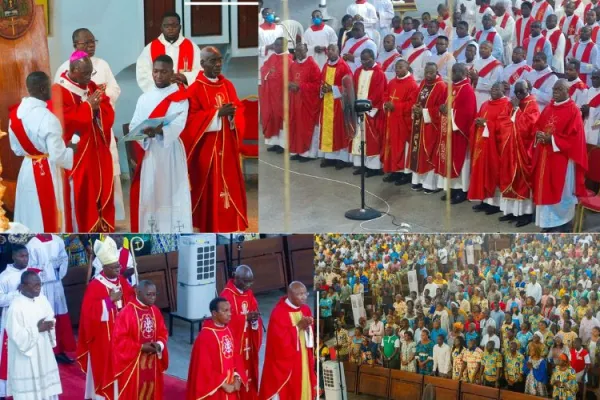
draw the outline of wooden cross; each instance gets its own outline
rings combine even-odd
[[[246,338],[245,341],[245,346],[246,346],[243,350],[245,351],[246,355],[246,360],[249,360],[249,352],[251,349],[248,344],[248,338]]]
[[[229,200],[231,196],[230,196],[228,191],[226,188],[222,193],[221,191],[220,197],[224,199],[224,207],[225,209],[229,209],[230,207],[230,200]]]

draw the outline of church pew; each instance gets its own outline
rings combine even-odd
[[[495,388],[487,387],[480,385],[471,384],[463,382],[460,387],[460,400],[498,400],[500,395],[500,390]]]
[[[356,393],[358,380],[358,373],[359,369],[357,364],[348,362],[343,362],[345,379],[347,391],[349,393]]]
[[[390,369],[376,366],[361,365],[359,369],[358,380],[358,385],[357,392],[361,394],[371,395],[380,398],[387,398],[389,390],[390,376]]]
[[[274,237],[258,240],[245,241],[241,252],[240,263],[248,265],[252,268],[254,274],[255,282],[251,289],[256,293],[266,292],[273,290],[284,289],[289,281],[286,269],[286,260],[283,242],[284,237]],[[237,266],[237,251],[235,247],[233,250],[233,264]]]
[[[541,398],[536,396],[505,390],[500,390],[499,393],[499,400],[538,400]]]
[[[314,279],[314,236],[310,234],[299,234],[287,236],[285,241],[287,250],[286,253],[288,257],[288,265],[289,269],[288,274],[289,281],[300,281],[308,286],[312,286]]]
[[[419,374],[392,369],[391,374],[390,389],[389,398],[393,400],[420,400],[422,393],[424,376]]]
[[[459,396],[460,382],[451,379],[435,377],[431,376],[425,376],[424,379],[423,388],[430,384],[434,386],[436,395],[436,400],[458,400]]]

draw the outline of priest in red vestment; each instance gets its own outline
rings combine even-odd
[[[317,150],[316,141],[318,132],[316,128],[318,124],[320,104],[319,92],[321,83],[319,66],[312,57],[307,56],[307,44],[297,44],[295,50],[296,60],[290,64],[289,75],[289,129],[290,153],[294,154],[292,158],[301,162],[305,162],[317,157]]]
[[[504,82],[497,82],[492,85],[491,92],[491,99],[483,103],[470,133],[471,172],[468,196],[469,201],[477,201],[481,203],[472,207],[475,212],[485,211],[488,216],[500,212],[499,169],[500,161],[498,155],[497,141],[499,122],[501,118],[510,116],[512,108],[509,98],[504,95]]]
[[[135,299],[135,292],[125,277],[120,274],[119,256],[116,244],[109,236],[102,241],[98,240],[94,243],[94,252],[103,265],[103,271],[92,280],[87,287],[84,296],[81,309],[77,353],[77,361],[83,372],[87,375],[86,384],[85,399],[95,399],[99,396],[103,396],[106,400],[114,400],[118,398],[112,355],[114,348],[114,328],[117,315],[127,303]]]
[[[145,280],[140,282],[136,288],[137,298],[126,305],[118,315],[115,322],[112,346],[114,379],[118,382],[119,400],[137,400],[141,398],[149,400],[163,400],[164,394],[163,373],[168,369],[169,357],[167,346],[168,333],[160,310],[154,305],[157,293],[156,286],[153,282]]]
[[[564,80],[560,80],[553,86],[553,100],[542,112],[534,128],[535,134],[533,161],[533,200],[536,207],[535,224],[543,228],[543,232],[555,232],[564,230],[566,224],[574,218],[577,196],[586,196],[585,179],[585,174],[588,168],[588,162],[584,129],[579,107],[569,97],[568,85]]]
[[[515,96],[512,100],[513,110],[510,117],[503,118],[498,122],[497,145],[499,152],[499,157],[502,161],[499,165],[499,187],[502,194],[500,207],[504,215],[498,218],[501,222],[517,220],[516,227],[522,227],[532,222],[533,204],[531,198],[531,190],[532,184],[531,177],[532,169],[531,158],[535,133],[533,129],[540,115],[539,107],[534,96],[530,94],[530,84],[525,81],[517,81],[514,87]]]
[[[447,110],[446,104],[442,105],[441,110],[443,115],[441,124],[442,128],[440,142],[436,156],[436,173],[438,177],[438,187],[444,190],[446,189],[447,169],[447,143],[448,123],[452,123],[452,152],[450,156],[452,163],[450,170],[450,188],[451,204],[458,204],[464,202],[467,198],[467,193],[469,186],[469,172],[470,162],[468,157],[469,139],[469,133],[476,116],[477,108],[475,93],[467,77],[467,68],[465,64],[455,64],[452,69],[453,93],[452,110]],[[450,121],[448,121],[448,113],[450,113]],[[446,200],[446,194],[441,199]]]
[[[220,295],[229,302],[231,309],[231,319],[228,326],[232,333],[235,347],[243,362],[245,374],[247,378],[247,385],[239,391],[239,400],[255,400],[258,394],[259,360],[259,353],[262,342],[263,326],[256,298],[250,288],[254,281],[253,271],[247,265],[240,265],[236,269],[233,279],[229,280]]]
[[[299,282],[293,282],[289,285],[287,296],[282,297],[271,313],[267,334],[265,358],[259,396],[259,400],[311,400],[315,398],[316,376],[315,372],[314,353],[313,320],[311,310],[306,304],[308,294],[305,286]]]
[[[67,180],[65,186],[65,220],[66,232],[113,232],[115,225],[115,213],[113,184],[112,157],[110,152],[111,132],[115,117],[115,113],[108,96],[91,79],[93,72],[93,65],[86,52],[77,51],[71,56],[70,69],[62,74],[59,83],[52,86],[52,111],[60,119],[63,129],[63,138],[66,143],[73,142],[79,144],[74,157],[73,167],[66,176]]]
[[[416,102],[412,109],[412,129],[408,151],[408,169],[410,173],[401,178],[396,184],[400,185],[410,183],[412,174],[412,190],[417,191],[423,190],[428,195],[438,190],[437,183],[437,176],[435,172],[435,155],[438,148],[441,132],[441,106],[447,102],[447,86],[441,76],[437,73],[438,69],[436,63],[429,63],[425,66],[424,78],[419,87]]]
[[[277,38],[273,44],[275,53],[269,57],[260,70],[261,76],[260,119],[266,144],[269,145],[268,151],[276,152],[280,154],[284,152],[286,144],[285,132],[283,131],[284,111],[283,99],[284,77],[284,68],[288,68],[292,65],[293,59],[291,55],[287,52],[285,45],[288,42],[283,38]],[[287,66],[285,63],[287,58]]]
[[[337,169],[342,169],[348,166],[349,162],[348,146],[352,132],[348,131],[345,123],[342,96],[345,87],[352,86],[352,73],[350,68],[344,60],[339,56],[339,47],[334,44],[330,44],[327,49],[328,60],[321,73],[321,86],[320,93],[322,100],[320,112],[320,127],[319,150],[324,154],[320,166],[325,167],[333,166]]]
[[[242,105],[237,96],[235,88],[231,82],[221,74],[223,58],[217,48],[205,47],[201,53],[201,64],[204,70],[198,76],[196,81],[187,90],[189,97],[189,109],[186,127],[180,136],[186,150],[190,182],[194,229],[200,232],[237,232],[246,230],[248,226],[246,190],[240,162],[239,145],[245,128]]]
[[[236,347],[233,334],[228,325],[231,320],[231,309],[230,304],[225,298],[217,297],[210,302],[209,307],[212,318],[204,321],[202,328],[193,346],[188,375],[186,400],[193,400],[203,399],[212,400],[241,400],[240,392],[245,391],[248,384],[246,376],[242,357]]]
[[[388,82],[384,103],[385,119],[383,146],[381,155],[384,172],[390,174],[382,179],[386,182],[396,182],[406,175],[404,171],[408,168],[407,157],[408,141],[410,137],[412,124],[412,108],[416,101],[419,87],[409,71],[409,64],[404,59],[396,62],[395,67],[396,77]]]
[[[369,177],[382,174],[381,168],[382,168],[380,156],[383,139],[383,127],[385,120],[385,112],[383,109],[384,97],[387,86],[387,79],[382,69],[375,61],[375,55],[372,49],[364,49],[361,53],[361,65],[354,73],[354,85],[357,100],[371,100],[372,110],[365,114],[361,130],[365,138],[364,160],[365,172],[365,176]],[[361,135],[357,133],[351,143],[351,150],[354,166],[358,168],[354,171],[354,175],[358,175],[362,172],[361,168]]]

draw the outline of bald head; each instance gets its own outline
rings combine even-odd
[[[299,307],[305,304],[307,300],[308,294],[306,286],[302,282],[294,281],[288,286],[287,295],[289,300],[294,306]]]
[[[247,265],[241,265],[236,268],[234,273],[234,277],[233,282],[236,287],[243,292],[248,291],[254,281],[253,270]]]
[[[209,78],[214,79],[218,77],[221,73],[222,69],[222,64],[223,60],[220,51],[216,48],[212,46],[208,46],[203,48],[201,52],[200,63],[204,71],[204,75]]]
[[[554,84],[553,89],[553,97],[554,101],[559,103],[565,101],[569,99],[569,86],[567,80],[563,79],[560,79]]]
[[[459,82],[465,79],[467,73],[467,69],[465,64],[461,63],[457,63],[452,66],[452,81],[455,83]]]

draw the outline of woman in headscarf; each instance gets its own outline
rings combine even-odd
[[[576,377],[574,369],[570,366],[568,356],[562,353],[559,357],[559,363],[555,368],[552,374],[550,381],[553,387],[552,398],[556,400],[575,400],[579,386]]]
[[[556,335],[554,338],[554,343],[549,353],[548,359],[553,366],[559,365],[560,356],[564,354],[564,355],[568,356],[570,351],[568,347],[563,342],[562,336]]]
[[[548,381],[548,375],[547,362],[541,355],[541,335],[534,335],[537,339],[531,344],[538,343],[529,347],[529,358],[527,361],[527,366],[528,370],[525,385],[525,393],[537,396],[547,397],[547,390],[546,385]]]

